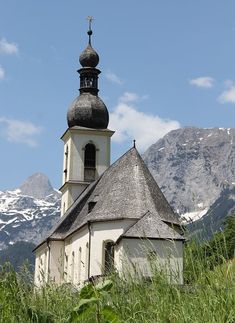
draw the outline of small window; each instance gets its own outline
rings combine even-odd
[[[96,88],[97,86],[97,78],[92,76],[88,76],[84,77],[84,75],[81,79],[81,88]]]
[[[114,268],[114,242],[112,241],[108,241],[104,243],[104,274],[107,275],[113,272]]]
[[[93,201],[89,201],[91,202],[88,202],[88,213],[90,213],[93,209],[96,204],[97,203]]]
[[[87,181],[91,181],[95,180],[96,162],[96,149],[95,145],[91,144],[87,144],[85,147],[84,162],[84,180]]]

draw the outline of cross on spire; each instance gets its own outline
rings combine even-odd
[[[91,25],[94,20],[95,19],[91,16],[88,16],[86,19],[88,20],[89,26],[89,30],[91,30]]]
[[[92,16],[88,16],[87,18],[89,25],[89,29],[87,33],[88,33],[89,39],[89,43],[91,46],[91,39],[92,31],[91,26],[94,19]]]

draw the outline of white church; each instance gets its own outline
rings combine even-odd
[[[39,286],[50,281],[60,284],[68,282],[77,286],[82,285],[87,281],[108,275],[113,269],[121,275],[137,273],[146,277],[151,276],[153,263],[167,274],[170,280],[182,284],[183,280],[183,251],[184,239],[179,217],[175,214],[134,146],[110,166],[110,141],[114,132],[108,129],[109,115],[106,105],[98,96],[98,77],[100,70],[96,68],[99,62],[99,56],[91,45],[92,28],[88,28],[89,42],[87,47],[80,56],[79,60],[82,67],[77,71],[80,75],[80,94],[73,102],[69,108],[67,116],[68,128],[62,136],[64,145],[63,180],[60,190],[62,194],[61,209],[61,216],[58,222],[38,246],[34,250],[36,255],[35,272],[35,285]]]

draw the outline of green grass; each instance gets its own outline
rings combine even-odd
[[[156,272],[150,282],[140,278],[135,280],[128,278],[122,279],[115,275],[110,278],[112,283],[108,282],[104,285],[98,285],[95,289],[92,285],[85,287],[80,293],[72,285],[65,285],[60,287],[50,284],[39,290],[35,290],[30,273],[24,270],[20,273],[13,271],[11,267],[6,265],[1,268],[0,277],[0,322],[7,323],[19,323],[36,322],[40,323],[81,322],[89,322],[93,323],[100,322],[147,322],[151,323],[158,322],[196,322],[201,323],[220,322],[235,322],[235,260],[226,260],[218,254],[216,259],[222,259],[219,264],[207,264],[207,259],[203,259],[203,252],[191,245],[186,248],[185,255],[185,276],[187,284],[179,286],[169,284],[162,274]]]

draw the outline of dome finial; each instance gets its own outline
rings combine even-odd
[[[94,19],[92,16],[88,16],[87,19],[89,24],[89,28],[87,33],[89,37],[89,43],[91,46],[91,38],[92,32],[91,25]]]

